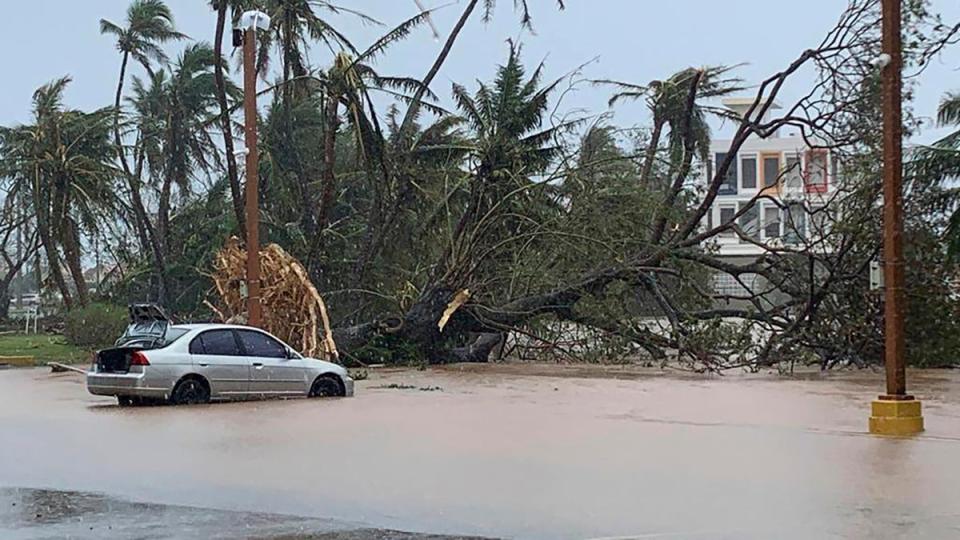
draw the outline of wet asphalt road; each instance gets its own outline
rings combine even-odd
[[[0,488],[0,538],[7,540],[48,538],[53,539],[102,539],[106,540],[151,539],[205,539],[342,540],[467,540],[460,537],[426,535],[368,528],[361,525],[329,520],[274,514],[229,511],[171,505],[131,502],[103,495],[70,491],[16,488]]]
[[[928,433],[908,440],[878,438],[865,434],[869,402],[881,387],[881,374],[867,372],[786,378],[771,376],[685,377],[610,369],[602,379],[589,368],[492,366],[462,369],[378,372],[359,384],[356,399],[231,403],[189,408],[156,407],[120,409],[111,401],[86,395],[79,377],[36,370],[0,371],[0,538],[425,538],[392,531],[522,538],[960,538],[960,372],[913,373],[911,390],[924,399]],[[532,376],[559,370],[565,377]]]

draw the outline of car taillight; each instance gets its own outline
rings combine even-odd
[[[132,366],[149,366],[150,364],[146,356],[142,351],[136,351],[132,353],[130,364]]]

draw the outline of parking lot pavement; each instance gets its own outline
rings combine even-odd
[[[915,439],[880,438],[865,434],[869,402],[881,387],[881,373],[861,372],[784,378],[772,375],[711,377],[677,376],[626,369],[507,365],[376,371],[358,384],[357,398],[230,403],[193,407],[118,408],[113,401],[87,395],[78,376],[35,370],[0,371],[0,506],[0,538],[61,537],[63,522],[33,524],[35,513],[10,510],[25,496],[96,508],[85,517],[98,532],[131,520],[149,528],[143,537],[189,537],[198,525],[204,538],[222,530],[225,537],[410,538],[394,531],[521,538],[960,538],[960,467],[960,372],[911,373],[911,391],[923,398],[928,431]],[[75,538],[87,534],[75,521],[66,520]]]

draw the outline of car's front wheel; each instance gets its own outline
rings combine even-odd
[[[170,396],[170,403],[176,405],[190,405],[206,403],[210,402],[210,392],[209,388],[202,380],[195,378],[185,378],[178,382]]]
[[[333,375],[320,375],[314,382],[311,388],[309,396],[312,397],[333,397],[342,396],[344,393],[339,379]]]

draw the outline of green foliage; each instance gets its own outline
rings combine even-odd
[[[68,343],[75,346],[98,348],[110,346],[121,336],[128,323],[128,314],[125,308],[116,305],[96,303],[69,311],[65,318],[64,335]]]
[[[375,364],[402,365],[419,365],[426,362],[419,347],[415,344],[406,341],[402,338],[395,334],[385,334],[376,337],[366,344],[350,352],[353,358],[366,365]]]
[[[40,334],[31,335],[6,335],[0,336],[0,356],[33,356],[36,365],[42,365],[48,362],[57,362],[70,364],[90,362],[91,356],[91,347],[71,345],[63,336]]]

